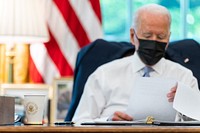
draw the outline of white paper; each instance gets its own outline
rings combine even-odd
[[[126,113],[132,116],[134,120],[139,120],[144,119],[149,116],[153,116],[156,120],[167,121],[173,121],[175,120],[176,112],[174,108],[173,110],[173,104],[169,102],[168,103],[167,95],[170,91],[170,89],[176,85],[176,81],[160,78],[152,78],[140,77],[137,79],[137,83],[133,87],[132,92]]]
[[[199,120],[200,122],[200,94],[199,90],[197,90],[193,89],[188,86],[185,85],[181,83],[178,83],[178,87],[176,93],[174,101],[173,106],[177,111],[193,119]]]

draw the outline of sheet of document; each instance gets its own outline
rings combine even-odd
[[[144,119],[149,116],[153,116],[156,120],[165,121],[173,121],[175,120],[176,112],[174,108],[172,103],[168,102],[167,96],[166,96],[170,89],[176,85],[176,81],[167,79],[159,78],[150,78],[140,77],[137,79],[137,83],[133,87],[128,106],[127,111],[126,113],[130,115],[135,119],[133,120],[140,120]]]
[[[193,89],[188,86],[185,85],[181,83],[178,83],[178,87],[176,93],[173,106],[177,111],[189,117],[200,121],[200,94],[199,90],[197,90]]]

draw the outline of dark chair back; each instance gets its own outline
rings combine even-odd
[[[200,89],[200,60],[199,62],[200,56],[200,46],[198,42],[192,39],[185,39],[183,40],[182,40],[171,42],[167,50],[166,54],[166,58],[168,58],[168,59],[178,63],[182,65],[191,70],[196,78],[197,78],[199,87]]]

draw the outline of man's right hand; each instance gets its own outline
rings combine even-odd
[[[112,121],[131,121],[134,119],[132,117],[125,113],[119,111],[115,111],[117,112],[113,112],[115,113],[107,120]]]

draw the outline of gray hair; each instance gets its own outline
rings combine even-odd
[[[149,5],[145,5],[141,7],[136,11],[134,16],[133,17],[133,22],[132,27],[135,29],[139,28],[138,27],[139,18],[141,14],[141,13],[145,11],[145,12],[149,12],[153,13],[162,14],[167,16],[169,21],[169,25],[171,26],[171,17],[170,13],[166,7],[156,4],[147,4]]]

